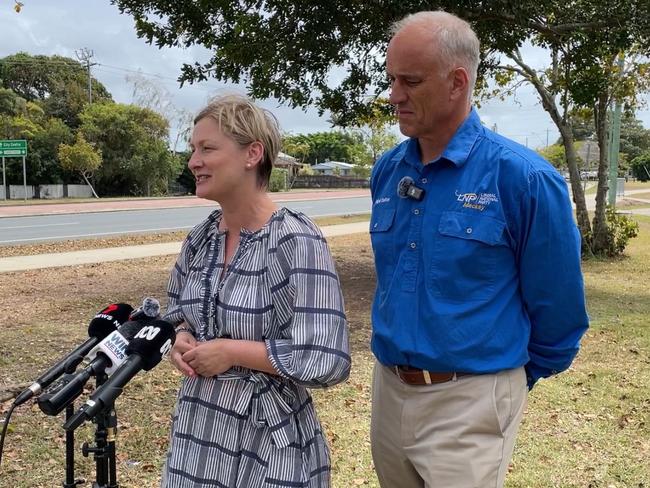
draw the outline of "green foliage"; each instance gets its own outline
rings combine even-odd
[[[0,88],[0,115],[15,116],[24,113],[26,110],[26,100],[17,95],[13,90],[2,88]]]
[[[621,1],[587,0],[567,3],[550,0],[531,2],[489,2],[489,9],[482,0],[457,1],[443,0],[432,2],[387,0],[382,2],[343,2],[288,0],[281,2],[233,2],[226,0],[193,3],[156,0],[111,0],[120,10],[134,17],[138,36],[159,46],[187,46],[198,44],[213,52],[213,57],[204,63],[184,64],[181,69],[181,80],[189,82],[204,80],[210,77],[229,82],[246,81],[254,98],[263,99],[272,96],[293,106],[316,105],[321,112],[329,110],[338,125],[353,125],[374,112],[375,98],[367,96],[369,91],[379,96],[388,88],[382,55],[388,40],[387,30],[391,23],[412,11],[443,9],[472,21],[481,42],[484,56],[479,76],[490,75],[499,64],[498,53],[512,52],[527,41],[548,48],[564,42],[572,48],[566,52],[566,62],[580,79],[571,89],[571,95],[584,101],[610,79],[611,74],[598,72],[602,59],[635,46],[644,49],[650,45],[650,5],[642,0]],[[328,82],[330,70],[343,67],[345,71],[343,79],[334,86]],[[501,82],[508,82],[508,73],[498,69]],[[563,86],[555,86],[556,94]],[[478,85],[486,86],[483,79]]]
[[[196,180],[194,175],[189,168],[187,163],[189,160],[191,155],[191,151],[178,153],[176,156],[179,162],[182,166],[182,170],[178,176],[176,180],[179,183],[191,194],[195,194],[196,190]]]
[[[68,171],[78,172],[87,177],[91,175],[101,166],[102,162],[101,152],[97,150],[79,134],[74,145],[60,144],[58,151],[58,156],[62,167]]]
[[[369,156],[361,137],[357,134],[338,131],[331,131],[329,132],[320,132],[308,134],[290,135],[285,136],[283,140],[283,147],[288,148],[287,151],[294,149],[294,156],[299,147],[302,152],[305,162],[312,164],[321,163],[328,160],[335,161],[341,161],[353,163],[357,162],[361,163],[367,160]],[[307,147],[308,151],[304,154]]]
[[[362,178],[367,178],[370,176],[372,168],[370,165],[365,165],[355,164],[352,169],[351,172],[353,175]]]
[[[616,212],[614,207],[608,206],[606,212],[608,234],[608,246],[605,254],[610,257],[613,257],[622,255],[628,243],[631,238],[637,237],[639,229],[639,224],[631,218],[625,215]]]
[[[554,144],[542,149],[537,151],[542,157],[552,164],[555,168],[560,169],[565,169],[567,166],[565,149],[563,145],[559,144]]]
[[[85,108],[80,116],[81,124],[80,131],[88,141],[95,143],[102,153],[104,161],[101,169],[96,175],[98,186],[105,195],[118,194],[149,195],[166,193],[168,181],[175,179],[182,170],[182,163],[170,153],[167,144],[168,124],[164,118],[151,110],[129,105],[111,103],[93,104]]]
[[[273,168],[271,174],[269,182],[268,190],[272,192],[286,191],[288,186],[288,171],[283,168]]]
[[[0,79],[4,88],[10,89],[18,96],[26,100],[40,104],[47,116],[61,118],[70,128],[76,128],[79,123],[78,115],[88,102],[88,74],[84,66],[76,60],[61,56],[30,55],[26,53],[18,53],[13,55],[0,59]],[[93,102],[112,101],[111,96],[103,85],[95,79],[91,77]]]
[[[650,150],[633,159],[630,163],[631,168],[633,176],[641,181],[646,181],[650,180]]]

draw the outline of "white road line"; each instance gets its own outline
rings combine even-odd
[[[144,232],[169,231],[188,229],[192,228],[195,225],[188,225],[188,226],[146,229],[129,230],[97,233],[83,234],[59,236],[55,236],[32,238],[8,240],[4,240],[0,241],[0,244],[33,241],[47,241],[57,239],[69,239],[83,237],[92,237],[110,235],[115,235],[130,234]]]
[[[79,222],[69,222],[67,223],[60,223],[44,224],[28,225],[20,226],[0,227],[0,230],[13,229],[33,228],[40,227],[60,226],[69,225],[78,225],[81,223]]]

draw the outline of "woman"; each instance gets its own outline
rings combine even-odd
[[[339,280],[328,247],[319,229],[303,214],[277,207],[266,192],[272,167],[279,150],[280,138],[276,118],[244,97],[226,96],[216,99],[197,115],[191,140],[192,154],[188,165],[196,178],[196,196],[217,201],[221,207],[188,234],[170,278],[166,319],[178,325],[176,342],[170,356],[173,364],[185,375],[172,424],[171,444],[163,474],[163,488],[196,487],[330,486],[330,454],[307,387],[327,387],[346,380],[350,367],[347,325]]]

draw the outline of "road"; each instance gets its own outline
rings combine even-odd
[[[141,233],[167,232],[192,228],[209,214],[216,206],[199,205],[176,208],[157,208],[133,210],[119,210],[95,212],[57,214],[11,217],[0,218],[0,245],[12,245],[74,239]],[[371,203],[368,195],[320,199],[319,193],[312,196],[304,196],[302,200],[282,201],[277,204],[302,212],[311,217],[330,216],[370,212]],[[47,206],[43,206],[43,212],[48,210]]]

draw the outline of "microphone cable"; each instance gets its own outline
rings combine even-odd
[[[9,421],[14,410],[18,406],[15,400],[9,409],[7,414],[4,420],[3,425],[2,431],[0,435],[0,466],[1,466],[3,450],[4,442],[6,435],[9,423]]]

